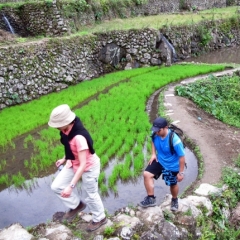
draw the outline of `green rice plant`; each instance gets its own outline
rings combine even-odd
[[[28,160],[24,160],[24,164],[25,168],[28,168],[29,166],[29,161]]]
[[[101,159],[101,168],[103,168],[108,164],[109,160],[109,159],[106,155],[102,155],[104,156],[101,156],[100,161]]]
[[[6,167],[7,161],[4,159],[2,159],[0,165],[0,171],[4,169]]]
[[[146,129],[144,132],[140,133],[137,134],[136,139],[138,144],[142,144],[143,145],[146,140],[146,134],[145,133]],[[150,125],[149,128],[150,130]]]
[[[113,190],[117,181],[117,180],[119,176],[119,174],[121,170],[121,166],[119,165],[115,165],[113,169],[111,174],[108,179],[108,186]]]
[[[10,141],[9,144],[11,148],[15,149],[15,147],[16,147],[14,142],[12,141]]]
[[[39,169],[38,164],[34,163],[36,162],[31,162],[31,163],[29,167],[33,174],[33,176],[36,176],[37,175],[39,171],[38,172]]]
[[[135,156],[141,153],[143,149],[144,148],[140,145],[138,145],[134,147],[133,150],[133,155]]]
[[[28,146],[28,142],[32,142],[33,138],[30,134],[25,138],[24,139],[24,148],[27,148]]]
[[[106,153],[109,157],[110,158],[115,155],[116,151],[116,145],[112,145],[109,149],[108,147],[107,153]]]
[[[142,172],[144,165],[144,158],[143,154],[138,154],[140,155],[135,156],[133,160],[134,174],[135,177],[139,176]]]
[[[26,179],[22,176],[21,172],[17,172],[19,173],[17,175],[13,175],[12,177],[12,181],[15,187],[19,187],[23,185]]]
[[[11,184],[9,177],[10,176],[6,173],[7,174],[1,174],[0,179],[0,183],[1,185],[5,185],[10,186]]]
[[[132,176],[132,172],[130,166],[131,166],[131,162],[132,160],[126,157],[125,160],[124,164],[122,164],[122,167],[120,173],[120,178],[123,180],[127,180],[131,178]]]
[[[116,154],[116,157],[119,159],[123,158],[124,155],[126,151],[125,148],[126,150],[125,145],[126,147],[125,143],[124,145],[120,147]]]
[[[103,183],[101,183],[100,186],[100,191],[101,195],[107,195],[108,191],[108,187]]]
[[[100,172],[100,174],[98,180],[100,186],[102,182],[103,183],[105,180],[105,176],[106,178],[105,173],[106,172]]]
[[[116,185],[115,184],[112,188],[112,190],[116,195],[118,192],[118,190]]]

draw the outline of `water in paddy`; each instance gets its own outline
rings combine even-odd
[[[192,61],[196,62],[209,63],[233,63],[240,64],[240,47],[233,47],[231,48],[227,48],[216,51],[206,54],[204,54],[198,57],[190,58],[186,60],[183,61],[186,61],[190,62]]]
[[[0,192],[0,228],[6,227],[13,223],[17,222],[23,225],[24,227],[36,225],[40,223],[45,223],[49,220],[51,220],[54,213],[67,210],[58,198],[52,193],[50,186],[53,178],[57,171],[55,174],[41,178],[36,179],[34,187],[30,191],[22,190],[17,190],[11,187]],[[110,193],[108,197],[102,197],[105,208],[109,214],[111,214],[123,207],[130,206],[136,206],[146,195],[142,177],[141,176],[133,182],[122,183],[120,180],[117,184],[118,193],[117,197],[114,193]],[[240,48],[228,48],[220,51],[207,54],[197,58],[188,59],[187,61],[191,61],[209,63],[240,63]],[[180,189],[180,193],[193,182],[196,180],[198,171],[197,164],[197,160],[192,152],[188,149],[186,149],[186,159],[188,166],[184,180],[179,185]],[[167,187],[162,179],[155,181],[155,194],[157,197],[157,204],[161,204],[166,194],[169,193],[169,187]],[[151,107],[147,108],[151,121],[156,117],[157,105],[156,99],[151,102]],[[115,162],[112,162],[106,172],[106,176],[111,172]],[[84,194],[79,186],[78,190],[84,199]]]
[[[53,178],[58,172],[54,174],[43,178],[36,179],[36,185],[31,191],[21,190],[17,190],[11,187],[0,192],[0,229],[18,221],[24,226],[33,226],[42,223],[46,223],[47,221],[52,219],[53,214],[59,211],[65,211],[67,210],[60,200],[55,196],[50,187]],[[118,196],[112,193],[110,193],[108,197],[102,197],[105,209],[111,214],[123,207],[130,206],[136,206],[146,195],[142,176],[135,180],[137,181],[125,183],[117,182]],[[197,165],[197,161],[193,153],[188,149],[186,149],[186,157],[188,166],[184,180],[179,184],[180,188],[180,193],[196,179],[198,170]],[[159,205],[163,201],[164,197],[169,191],[169,187],[167,187],[162,179],[155,181],[155,194],[157,197],[157,202]],[[114,165],[113,161],[111,165],[106,171],[106,176],[110,173]],[[85,196],[84,191],[81,191],[81,185],[78,189],[80,195],[84,197]]]

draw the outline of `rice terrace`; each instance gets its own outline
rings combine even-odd
[[[209,182],[219,187],[227,183],[228,187],[222,197],[210,196],[213,203],[212,217],[206,216],[206,209],[202,208],[204,214],[195,221],[202,233],[199,239],[222,240],[239,239],[240,233],[238,223],[232,226],[221,210],[226,206],[231,210],[237,207],[240,200],[239,184],[240,180],[238,170],[240,166],[239,148],[240,136],[239,130],[240,124],[240,98],[239,69],[235,74],[218,77],[213,75],[236,68],[240,65],[228,62],[213,64],[181,61],[168,65],[166,60],[165,64],[156,64],[152,66],[145,64],[132,66],[128,69],[123,67],[128,58],[124,56],[114,67],[110,64],[100,68],[102,72],[88,68],[88,76],[94,76],[93,71],[98,77],[81,79],[53,92],[20,102],[17,94],[8,92],[12,102],[0,111],[0,123],[2,127],[0,137],[0,192],[2,200],[10,203],[16,201],[16,206],[3,208],[1,211],[4,215],[0,228],[13,223],[14,214],[21,218],[21,211],[32,211],[27,223],[22,224],[32,233],[36,230],[31,224],[39,224],[40,218],[49,223],[44,214],[49,209],[56,212],[62,209],[62,206],[52,202],[48,192],[51,183],[58,170],[55,165],[56,160],[62,158],[63,147],[59,140],[59,131],[48,126],[49,115],[52,109],[61,104],[68,104],[80,119],[93,138],[95,150],[101,161],[101,169],[98,181],[101,198],[106,199],[111,197],[112,204],[118,210],[118,201],[127,202],[129,209],[136,209],[139,202],[128,202],[127,196],[138,183],[150,158],[151,148],[150,130],[154,116],[164,116],[171,122],[183,119],[181,123],[187,139],[186,155],[196,159],[197,171],[195,178],[195,183]],[[62,41],[61,45],[74,45],[74,38],[81,43],[81,36],[85,41],[79,48],[91,45],[94,34],[99,37],[110,31],[136,31],[140,28],[152,27],[150,36],[156,29],[163,28],[172,38],[171,28],[177,27],[181,24],[192,27],[202,21],[210,21],[212,31],[215,21],[220,25],[219,29],[227,35],[230,40],[234,41],[234,37],[230,32],[232,26],[239,28],[239,9],[235,7],[197,11],[193,6],[187,14],[173,14],[170,22],[170,14],[163,14],[161,18],[150,16],[132,18],[107,20],[100,22],[101,14],[95,14],[95,23],[81,27],[72,12],[71,5],[62,6],[71,27],[71,39],[66,32],[63,38],[50,36],[46,40],[43,36],[11,37],[4,36],[0,45],[4,53],[6,46],[16,45],[23,62],[36,50],[34,43],[55,47]],[[205,47],[210,49],[213,38],[208,29],[204,24],[198,30],[200,51],[204,53]],[[28,207],[20,195],[30,196],[34,189],[38,189],[37,198]],[[76,222],[67,225],[80,239],[88,239],[88,235],[76,229]],[[185,183],[180,198],[192,192],[195,187],[193,181]],[[104,229],[104,238],[112,236],[117,227],[117,223]],[[154,95],[155,107],[154,113],[147,109],[147,103]],[[141,186],[136,186],[136,191],[132,195],[146,194],[142,181]],[[161,53],[160,42],[155,42],[153,55]],[[201,76],[208,77],[189,83],[181,83],[186,79],[193,79]],[[178,49],[183,60],[187,51],[185,45]],[[57,54],[50,51],[50,58],[39,63],[43,65]],[[158,194],[161,201],[164,196],[160,185],[158,185]],[[37,209],[40,201],[49,206],[45,209]],[[107,212],[112,206],[105,204],[106,215],[110,218],[112,213]],[[174,217],[166,212],[164,216],[170,223]],[[126,195],[121,196],[119,188],[127,188]],[[19,59],[13,59],[11,72],[16,66]],[[82,194],[81,180],[76,189]],[[170,104],[174,109],[174,114],[167,109]],[[170,100],[166,98],[166,93],[175,97]],[[172,42],[178,43],[178,32]],[[14,199],[10,199],[11,192],[15,192]],[[133,239],[140,239],[139,235],[133,235]],[[220,23],[228,18],[230,22]],[[78,61],[84,61],[81,54]],[[171,57],[176,50],[172,48]],[[188,211],[184,216],[191,216]],[[48,66],[51,72],[52,63]],[[52,5],[47,0],[46,5]],[[207,170],[208,176],[203,175]],[[104,0],[105,7],[109,7]]]

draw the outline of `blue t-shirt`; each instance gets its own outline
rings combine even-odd
[[[167,136],[163,139],[160,136],[156,135],[153,137],[153,141],[155,148],[157,152],[157,158],[159,162],[164,168],[164,169],[176,172],[179,171],[179,158],[186,155],[185,154],[185,153],[183,145],[180,138],[175,134],[174,135],[173,140],[174,154],[171,153],[169,141],[170,134],[171,130],[169,128]]]

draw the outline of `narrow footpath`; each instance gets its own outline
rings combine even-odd
[[[234,160],[238,155],[240,151],[240,129],[233,127],[231,127],[217,120],[209,114],[206,113],[189,100],[175,95],[174,90],[175,85],[170,85],[164,94],[164,104],[166,108],[166,112],[176,125],[180,127],[184,132],[200,149],[204,163],[204,170],[202,179],[198,181],[197,185],[202,183],[217,184],[221,178],[222,168],[233,164]],[[234,71],[240,70],[239,68],[211,74],[215,76],[232,75]],[[196,81],[196,80],[206,78],[208,75],[204,75],[182,81],[178,84],[185,84]]]

